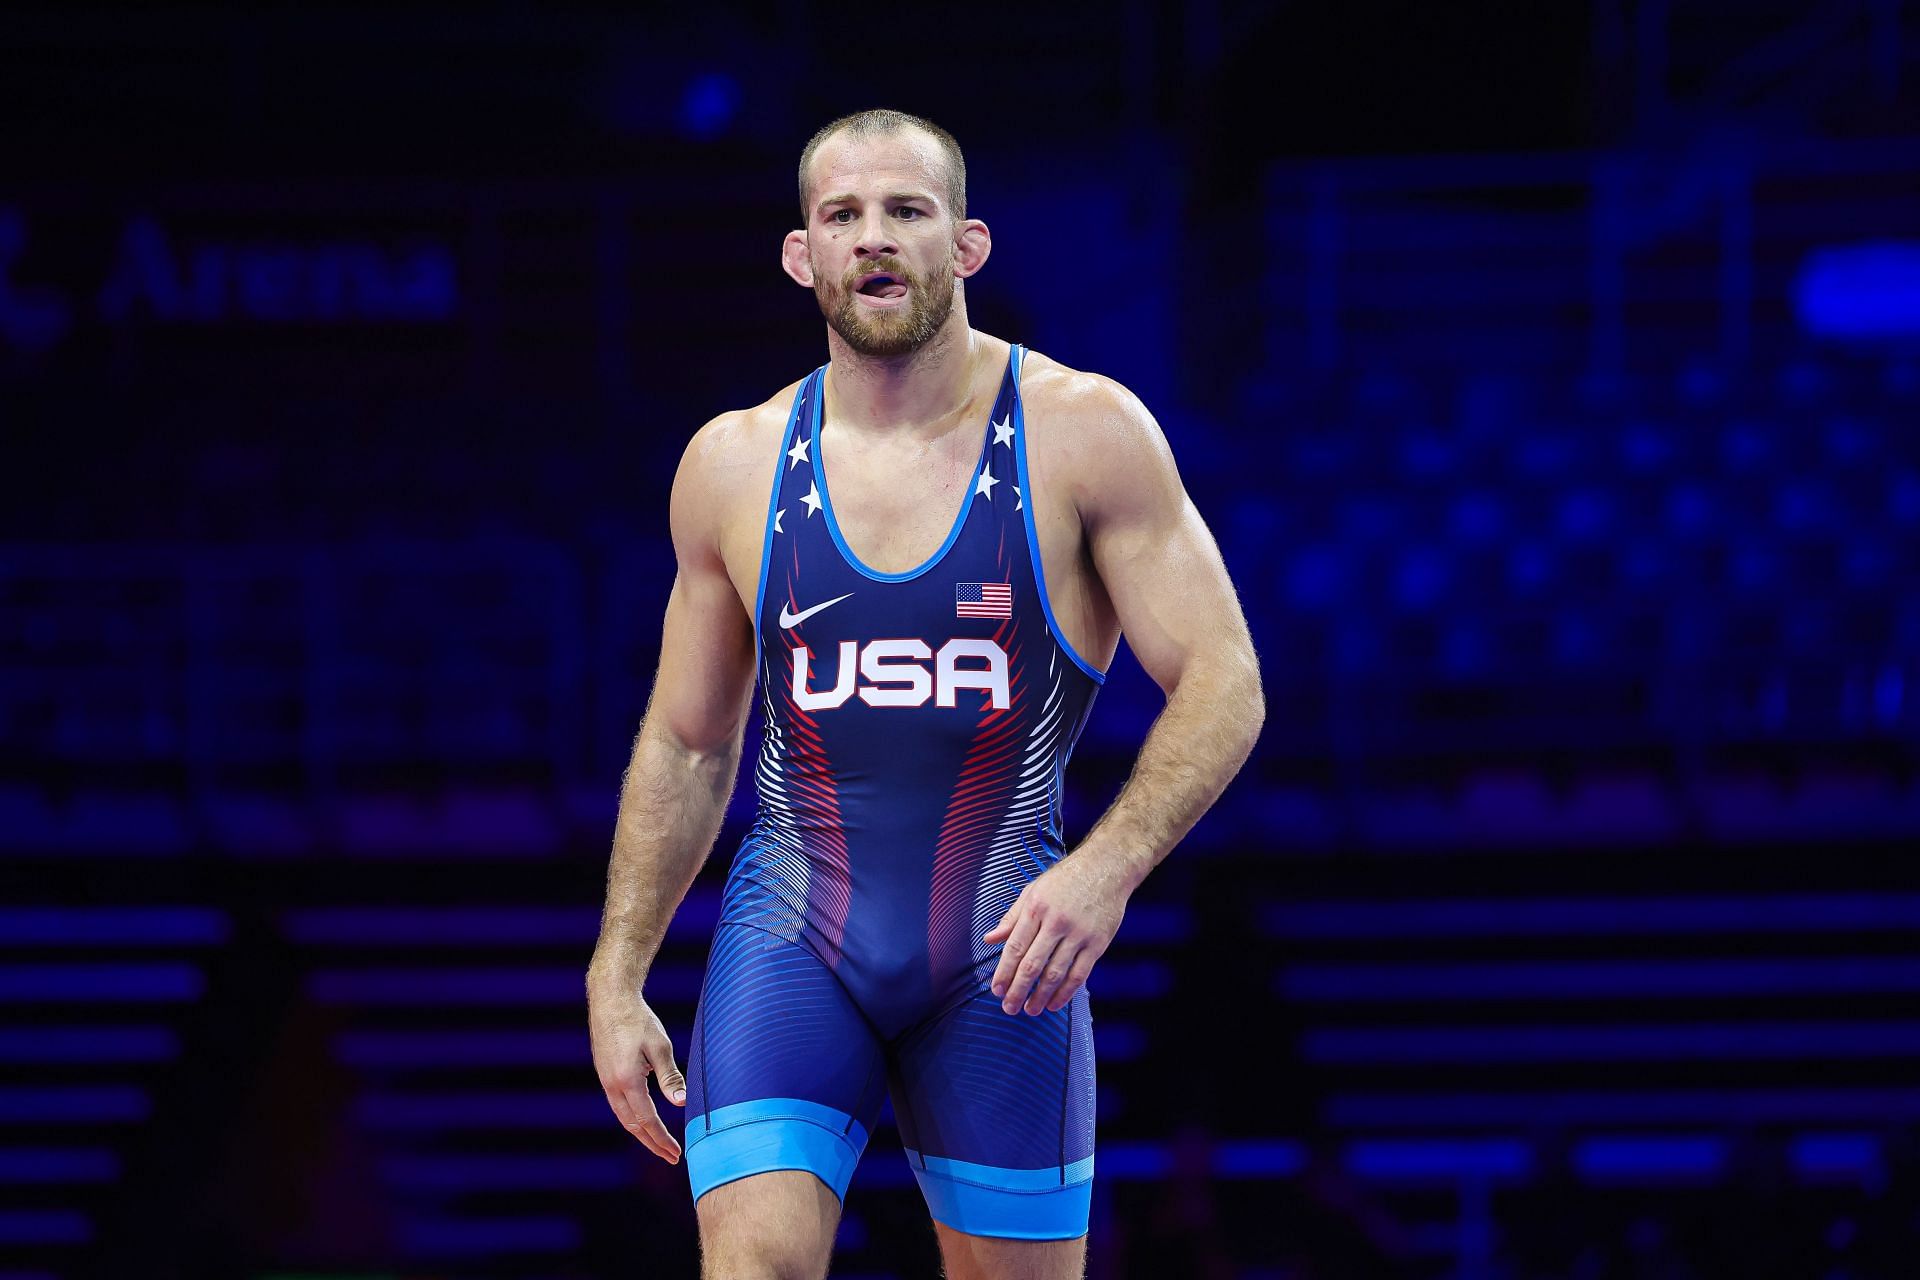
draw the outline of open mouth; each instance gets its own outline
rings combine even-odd
[[[909,291],[905,282],[898,277],[887,273],[875,273],[864,278],[857,287],[856,292],[863,297],[876,302],[896,301],[907,296]]]

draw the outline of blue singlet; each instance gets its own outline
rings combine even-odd
[[[716,1185],[769,1169],[809,1169],[842,1197],[886,1093],[932,1216],[969,1234],[1046,1239],[1085,1233],[1092,1175],[1095,1077],[1087,990],[1053,1013],[1007,1015],[987,987],[1001,948],[981,941],[1029,883],[1062,856],[1061,776],[1102,678],[1061,636],[1047,600],[1029,495],[1019,377],[1023,348],[1012,347],[971,482],[944,544],[920,567],[882,574],[858,562],[837,526],[820,440],[824,365],[802,383],[789,418],[766,525],[756,622],[765,734],[757,766],[758,815],[732,861],[690,1046],[686,1158],[695,1199]]]

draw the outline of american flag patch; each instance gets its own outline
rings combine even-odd
[[[956,615],[960,617],[985,618],[1011,618],[1011,585],[1004,583],[975,583],[956,583]]]

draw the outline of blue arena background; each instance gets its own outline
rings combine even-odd
[[[0,1278],[692,1276],[697,1252],[685,1180],[620,1131],[592,1073],[583,999],[622,769],[646,699],[671,568],[665,498],[682,443],[710,415],[759,400],[823,358],[817,307],[777,269],[802,143],[832,115],[880,104],[925,114],[958,134],[995,252],[967,299],[977,326],[1131,385],[1156,413],[1244,597],[1271,708],[1246,772],[1141,891],[1092,979],[1100,1082],[1090,1277],[1317,1278],[1906,1277],[1920,1243],[1920,268],[1920,23],[1900,3],[1293,6],[1249,1],[859,12],[798,0],[771,13],[713,4],[669,18],[578,9],[18,10],[0,55],[0,416]],[[855,1175],[832,1274],[852,1280],[934,1275],[935,1244],[889,1115]],[[1160,697],[1123,648],[1068,773],[1070,844],[1116,792]],[[647,989],[684,1054],[726,862],[749,812],[749,784],[670,934]]]

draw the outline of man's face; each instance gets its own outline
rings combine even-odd
[[[947,188],[937,145],[913,129],[866,139],[832,138],[813,157],[807,241],[815,294],[825,320],[854,351],[871,357],[896,357],[916,350],[932,338],[951,313],[955,289],[954,219],[946,203]]]

